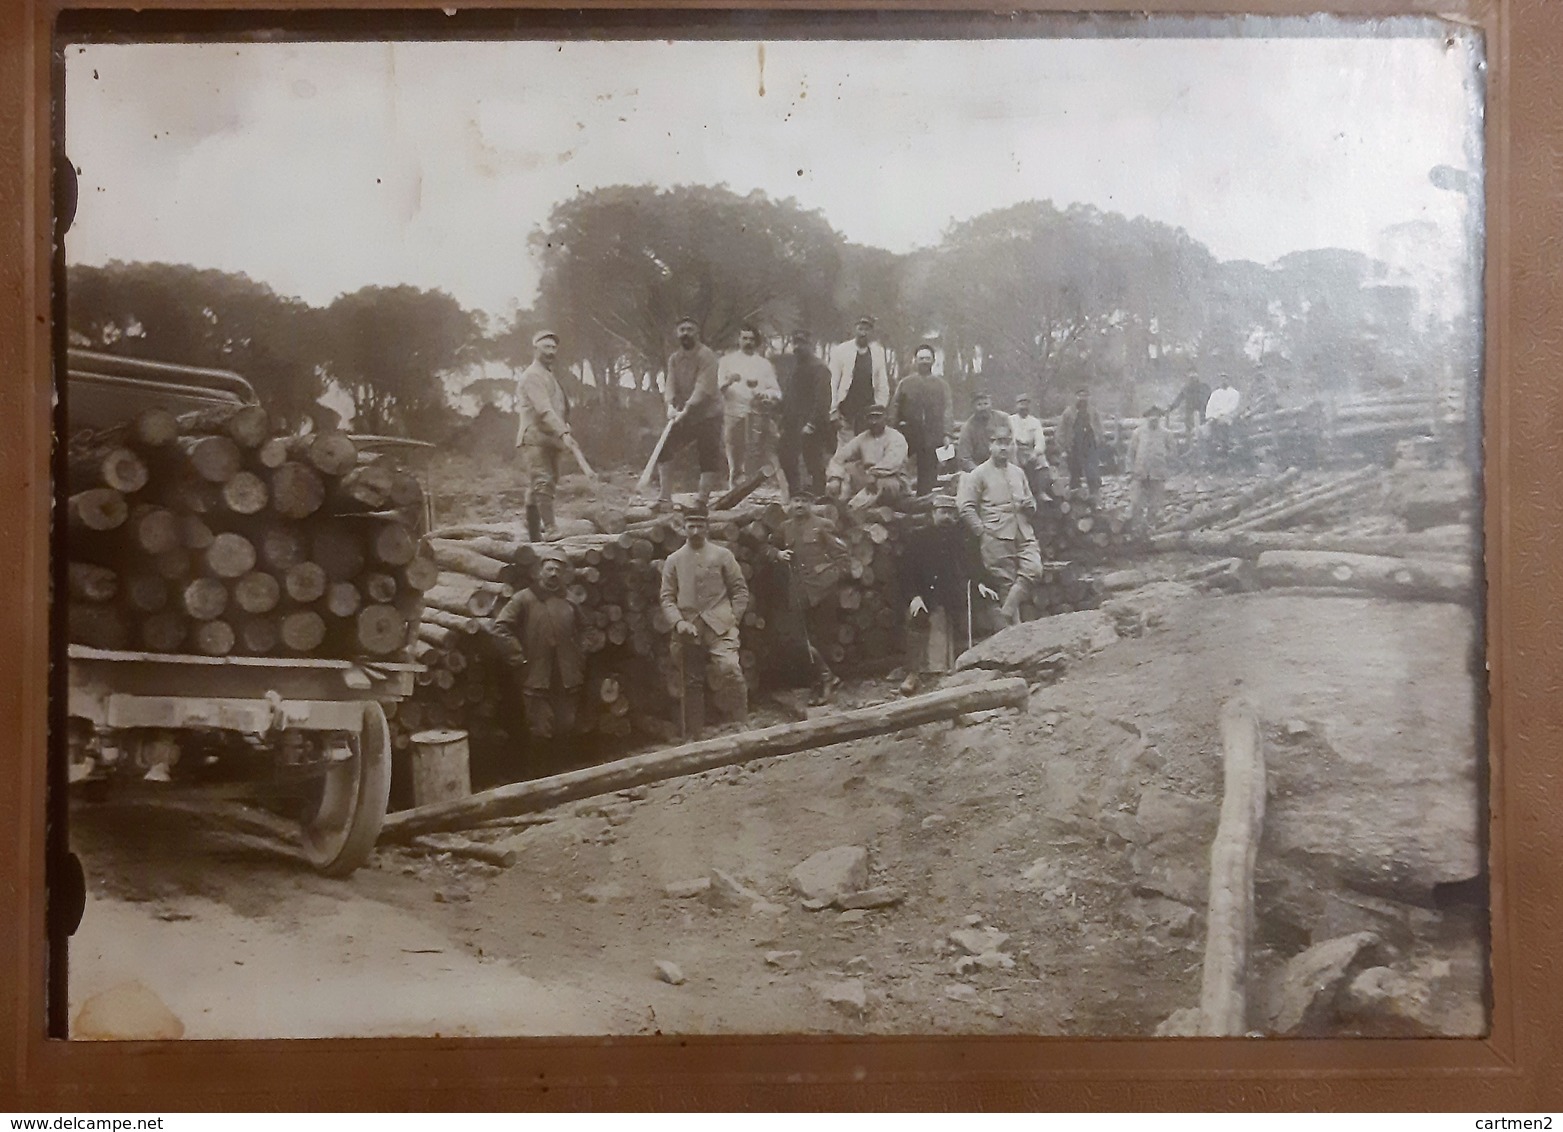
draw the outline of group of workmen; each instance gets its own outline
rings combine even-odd
[[[654,458],[660,507],[672,506],[670,467],[677,454],[692,448],[700,476],[695,501],[682,509],[686,543],[664,561],[659,605],[673,632],[683,735],[694,738],[705,728],[708,686],[728,719],[747,716],[747,684],[740,660],[739,628],[750,605],[750,586],[731,551],[709,539],[708,506],[725,473],[729,491],[747,476],[769,477],[788,509],[784,546],[776,556],[786,571],[795,626],[814,671],[816,701],[827,701],[839,682],[815,642],[817,615],[830,610],[847,552],[836,519],[872,505],[932,512],[898,559],[910,641],[903,693],[915,692],[923,673],[949,669],[959,640],[972,638],[972,592],[995,607],[999,623],[1016,623],[1045,574],[1034,526],[1038,501],[1056,492],[1044,428],[1024,393],[1011,414],[995,409],[988,393],[975,393],[972,413],[956,433],[951,429],[951,388],[935,372],[935,348],[922,344],[913,352],[914,372],[893,383],[887,351],[875,338],[872,317],[857,321],[853,338],[832,345],[821,360],[807,331],[798,330],[774,365],[761,351],[762,336],[754,326],[742,327],[738,349],[721,357],[702,341],[696,320],[682,317],[665,371],[666,424]],[[519,378],[517,447],[528,484],[528,523],[533,541],[541,543],[534,585],[514,596],[496,618],[495,635],[521,669],[527,725],[534,738],[547,739],[573,732],[584,670],[578,613],[565,597],[565,556],[547,544],[556,530],[553,495],[564,453],[578,451],[570,432],[568,402],[554,373],[559,337],[545,330],[534,337],[534,361]],[[1236,412],[1236,390],[1209,390],[1193,374],[1176,402],[1147,412],[1129,447],[1131,524],[1152,524],[1177,451],[1161,417],[1180,408],[1208,432]],[[1070,491],[1097,494],[1108,437],[1087,389],[1081,387],[1059,421],[1054,440],[1067,461]],[[958,474],[954,495],[940,488],[945,467]]]

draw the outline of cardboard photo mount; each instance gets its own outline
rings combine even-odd
[[[824,25],[862,11],[915,26],[921,5],[733,2],[651,6],[538,4],[528,9],[465,1],[447,17],[450,0],[414,0],[390,6],[293,0],[288,12],[219,0],[9,0],[0,7],[0,459],[0,572],[13,583],[0,618],[0,732],[7,736],[0,796],[0,1107],[14,1111],[382,1109],[759,1109],[1450,1110],[1516,1114],[1563,1107],[1563,778],[1563,639],[1554,610],[1563,605],[1563,447],[1554,436],[1563,411],[1563,303],[1558,303],[1556,250],[1563,240],[1563,7],[1545,0],[1342,0],[1330,9],[1344,16],[1432,15],[1481,29],[1486,43],[1485,513],[1492,956],[1491,1035],[1481,1040],[1294,1040],[756,1036],[587,1039],[407,1039],[78,1044],[50,1038],[46,798],[49,712],[51,367],[59,312],[52,301],[54,38],[59,19],[78,29],[100,25],[132,39],[277,28],[307,36],[454,34],[470,26],[488,35],[580,20],[695,28],[719,11],[746,10]],[[1311,15],[1322,6],[1296,0],[1095,0],[1099,13]],[[1064,0],[1021,0],[1010,9],[1061,15],[1081,6]],[[974,0],[945,0],[940,13],[992,13]]]

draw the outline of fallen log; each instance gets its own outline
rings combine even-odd
[[[1206,944],[1202,976],[1199,1028],[1200,1036],[1241,1036],[1247,1032],[1246,997],[1248,944],[1253,917],[1253,879],[1265,811],[1266,781],[1262,736],[1256,710],[1238,698],[1224,705],[1220,719],[1223,754],[1224,793],[1216,835],[1211,850]]]
[[[1348,477],[1325,490],[1314,493],[1307,498],[1296,501],[1260,516],[1243,518],[1240,522],[1226,526],[1222,529],[1237,531],[1263,530],[1293,521],[1324,507],[1338,502],[1369,487],[1376,477],[1376,470],[1369,469],[1360,474]]]
[[[1471,530],[1461,529],[1464,542],[1442,537],[1428,538],[1421,534],[1373,535],[1348,535],[1332,532],[1305,533],[1252,531],[1244,532],[1194,532],[1157,535],[1151,539],[1150,550],[1157,552],[1184,552],[1254,558],[1267,551],[1316,551],[1398,556],[1468,559],[1476,552]]]
[[[1285,587],[1320,588],[1352,591],[1379,596],[1438,602],[1467,603],[1474,599],[1474,571],[1467,563],[1320,551],[1268,551],[1258,556],[1256,576],[1264,588]]]
[[[1178,532],[1202,529],[1233,518],[1241,513],[1286,491],[1300,476],[1300,470],[1291,467],[1274,479],[1263,481],[1228,499],[1199,508],[1168,526],[1169,531]]]
[[[1263,502],[1252,508],[1211,525],[1210,529],[1220,531],[1240,529],[1251,523],[1333,491],[1344,485],[1362,480],[1376,473],[1376,469],[1360,469],[1344,476],[1314,484]]]
[[[735,507],[775,474],[775,469],[769,465],[765,465],[743,481],[711,503],[710,510],[718,512],[728,510]]]
[[[436,563],[443,569],[466,574],[489,582],[505,582],[512,568],[509,563],[498,560],[473,550],[463,542],[451,540],[431,539],[429,543]]]
[[[594,767],[480,792],[467,798],[418,807],[388,815],[381,831],[381,840],[395,841],[430,832],[468,828],[479,822],[548,809],[558,805],[683,775],[900,730],[978,710],[1025,705],[1028,693],[1025,680],[1013,677],[938,691],[818,719],[800,721],[694,742]]]

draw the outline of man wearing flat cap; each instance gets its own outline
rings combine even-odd
[[[878,505],[897,505],[910,494],[910,483],[907,470],[908,450],[905,438],[896,430],[886,425],[886,407],[876,404],[868,407],[865,413],[866,429],[837,450],[827,470],[827,483],[833,496],[849,500],[849,506],[856,508]]]
[[[951,392],[944,379],[933,374],[935,355],[933,346],[924,343],[913,352],[916,371],[898,384],[889,407],[889,424],[905,437],[916,472],[916,494],[925,495],[937,487],[938,463],[937,452],[950,430]]]
[[[657,462],[660,502],[664,507],[671,504],[670,463],[679,451],[691,445],[695,447],[699,472],[699,499],[705,501],[718,488],[723,456],[723,402],[718,383],[719,359],[715,352],[701,341],[696,319],[684,315],[677,324],[676,331],[679,344],[667,361],[665,396],[668,418],[672,423]]]
[[[566,556],[559,547],[541,547],[530,585],[510,598],[494,619],[490,631],[501,657],[521,674],[522,700],[527,730],[534,741],[561,738],[575,731],[579,699],[584,680],[584,658],[580,643],[582,627],[578,610],[565,596]]]
[[[705,694],[708,678],[731,718],[743,723],[747,718],[747,686],[740,659],[740,625],[750,602],[749,588],[734,554],[725,547],[709,542],[707,509],[698,503],[684,511],[686,544],[668,556],[663,565],[660,593],[661,612],[673,626],[672,649],[682,677],[681,724],[686,739],[698,738],[705,725]]]
[[[826,462],[837,444],[830,425],[831,373],[829,367],[815,355],[809,330],[799,329],[792,334],[792,349],[777,360],[775,370],[782,393],[779,453],[782,470],[790,486],[796,489],[806,482],[812,493],[819,494],[824,488]]]
[[[829,364],[832,376],[830,416],[838,425],[838,449],[867,428],[866,412],[870,405],[888,406],[890,393],[890,375],[887,355],[883,345],[872,340],[875,324],[872,317],[864,316],[857,321],[854,338],[831,347]]]
[[[518,381],[517,402],[520,420],[517,441],[523,472],[527,479],[526,509],[529,537],[532,542],[558,537],[554,506],[555,492],[560,473],[561,454],[568,449],[571,431],[568,421],[570,405],[555,374],[559,336],[544,329],[533,336],[534,360],[522,373]]]

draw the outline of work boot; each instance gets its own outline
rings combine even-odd
[[[899,687],[899,691],[902,696],[911,696],[917,693],[920,686],[920,678],[919,674],[911,671],[901,683]]]
[[[658,510],[670,509],[672,504],[671,478],[668,464],[659,464],[656,468],[659,490],[657,505]]]
[[[526,507],[526,522],[528,534],[528,541],[535,543],[542,540],[541,527],[538,505],[529,502]]]
[[[542,541],[553,541],[559,537],[556,521],[553,501],[551,499],[546,501],[539,501],[538,508],[542,530]]]
[[[718,491],[720,486],[719,476],[715,473],[701,473],[699,479],[698,500],[703,505],[709,504],[711,495]]]

